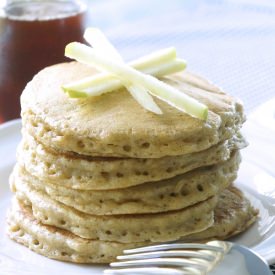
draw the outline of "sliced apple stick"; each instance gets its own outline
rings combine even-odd
[[[178,72],[183,71],[186,67],[186,61],[182,59],[177,58],[177,59],[171,61],[166,63],[160,64],[156,66],[146,68],[143,70],[139,70],[146,74],[149,74],[156,77],[160,77]]]
[[[122,62],[124,62],[123,59],[112,44],[109,41],[102,31],[96,28],[94,28],[90,27],[85,30],[84,34],[84,38],[92,47],[98,51],[99,51],[110,57],[114,60]]]
[[[129,92],[138,103],[146,109],[154,113],[158,114],[162,114],[163,112],[155,102],[152,97],[143,86],[140,86],[136,84],[134,85],[126,85],[126,87]]]
[[[105,55],[110,56],[113,60],[118,61],[124,62],[121,56],[115,48],[100,29],[90,27],[85,30],[84,35],[85,40],[97,51]],[[130,66],[134,67],[139,70],[144,70],[147,68],[155,67],[161,64],[166,63],[166,61],[171,61],[176,59],[176,50],[174,47],[170,47],[151,53],[150,55],[146,55],[134,61],[129,63]]]
[[[152,74],[158,77],[180,71],[184,70],[186,67],[186,62],[181,59],[175,59],[176,53],[175,48],[166,48],[143,57],[135,60],[129,63],[128,64],[138,70],[142,71],[146,73]],[[114,79],[113,75],[109,73],[102,73],[94,76],[85,78],[62,86],[62,87],[67,93],[70,90],[82,90],[96,85],[100,85],[104,82],[108,82]],[[118,89],[115,86],[113,90]],[[121,83],[119,89],[122,85]]]
[[[112,91],[117,90],[123,87],[122,81],[113,75],[108,73],[100,73],[93,76],[84,78],[78,81],[73,82],[62,86],[64,90],[69,96],[74,98],[83,97],[98,96]],[[176,59],[168,63],[164,63],[155,67],[149,67],[141,71],[147,74],[150,74],[157,77],[161,77],[167,75],[184,70],[186,66],[186,62],[180,59]]]
[[[113,61],[98,53],[92,48],[80,43],[76,42],[72,42],[66,46],[65,51],[66,56],[77,60],[82,63],[95,66],[100,70],[107,71],[114,74],[123,81],[129,81],[134,84],[142,86],[147,89],[152,95],[156,96],[162,100],[166,102],[172,106],[191,115],[204,120],[207,119],[208,111],[207,106],[199,102],[195,99],[179,91],[173,87],[151,76],[138,71],[128,65]]]
[[[176,54],[176,49],[171,47],[154,53],[148,56],[143,57],[131,63],[132,66],[135,66],[146,71],[146,73],[150,73],[155,75],[160,76],[176,71],[183,70],[186,66],[186,62],[175,60]],[[115,48],[101,31],[95,28],[87,28],[84,34],[84,37],[88,43],[92,45],[96,50],[105,54],[118,61],[123,62],[122,58]],[[86,83],[89,83],[89,87],[85,89],[87,96],[97,96],[107,92],[110,92],[118,89],[122,87],[122,81],[110,75],[106,75],[106,78],[97,78],[97,75],[92,79],[86,79]],[[162,112],[148,92],[142,86],[128,85],[127,88],[131,95],[146,109],[158,114],[162,114]],[[85,95],[84,91],[73,91],[71,90],[67,93],[72,97],[86,96]],[[168,64],[161,64],[168,58],[174,60]],[[99,83],[96,81],[99,80]]]
[[[154,52],[148,55],[146,55],[135,60],[129,63],[128,65],[142,71],[147,69],[149,68],[156,67],[162,64],[165,64],[174,60],[177,58],[176,53],[176,49],[173,47],[168,47],[170,48],[165,48]],[[186,67],[186,63],[182,58],[181,60],[185,63],[185,67]]]
[[[126,87],[128,91],[133,97],[141,106],[147,110],[159,115],[163,113],[162,112],[158,105],[155,102],[153,98],[143,86],[139,86],[135,84],[131,84],[129,85],[125,84],[125,88]]]
[[[123,59],[119,53],[115,48],[109,41],[105,35],[98,29],[94,28],[87,28],[84,34],[84,38],[93,46],[93,48],[97,51],[105,55],[120,63],[124,63]],[[161,110],[155,102],[152,96],[142,86],[138,86],[134,84],[128,84],[128,81],[123,81],[124,85],[136,101],[144,108],[154,113],[158,114],[162,114]]]

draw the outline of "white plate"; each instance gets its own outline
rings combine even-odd
[[[28,249],[8,239],[5,233],[5,215],[10,202],[11,196],[8,185],[8,178],[15,161],[15,153],[16,147],[21,137],[20,132],[21,124],[19,119],[0,126],[0,270],[2,275],[47,274],[55,275],[62,274],[100,274],[104,270],[105,266],[86,265],[79,265],[52,260],[32,252]],[[270,263],[275,263],[275,257],[274,249],[275,245],[275,178],[264,165],[268,160],[263,156],[259,157],[252,152],[257,149],[255,147],[261,138],[254,139],[250,147],[244,150],[244,159],[241,166],[237,183],[247,194],[252,202],[260,211],[260,218],[250,229],[232,240],[252,248],[266,259]],[[244,131],[250,135],[253,131],[253,117]],[[274,142],[268,147],[274,146]],[[262,128],[261,133],[265,136]],[[254,159],[258,159],[257,163]]]

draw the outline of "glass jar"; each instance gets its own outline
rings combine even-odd
[[[39,70],[47,66],[69,60],[64,57],[64,48],[69,42],[76,41],[83,42],[83,34],[85,27],[85,23],[86,7],[84,3],[76,0],[26,0],[24,1],[8,1],[4,7],[0,10],[0,123],[20,116],[20,96],[25,86]]]

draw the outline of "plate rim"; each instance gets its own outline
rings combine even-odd
[[[21,125],[22,121],[20,118],[16,118],[18,119],[15,119],[5,122],[1,124],[0,125],[0,134],[1,132],[6,130],[7,131],[14,130],[11,128],[17,126]]]

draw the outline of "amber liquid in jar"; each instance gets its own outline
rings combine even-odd
[[[10,4],[5,7],[0,15],[0,123],[20,116],[20,96],[25,86],[33,77],[38,71],[47,66],[69,60],[64,57],[64,48],[69,42],[76,41],[83,41],[83,34],[85,26],[85,15],[86,8],[84,4],[77,1],[63,0],[56,1],[52,0],[46,1],[27,1]]]

